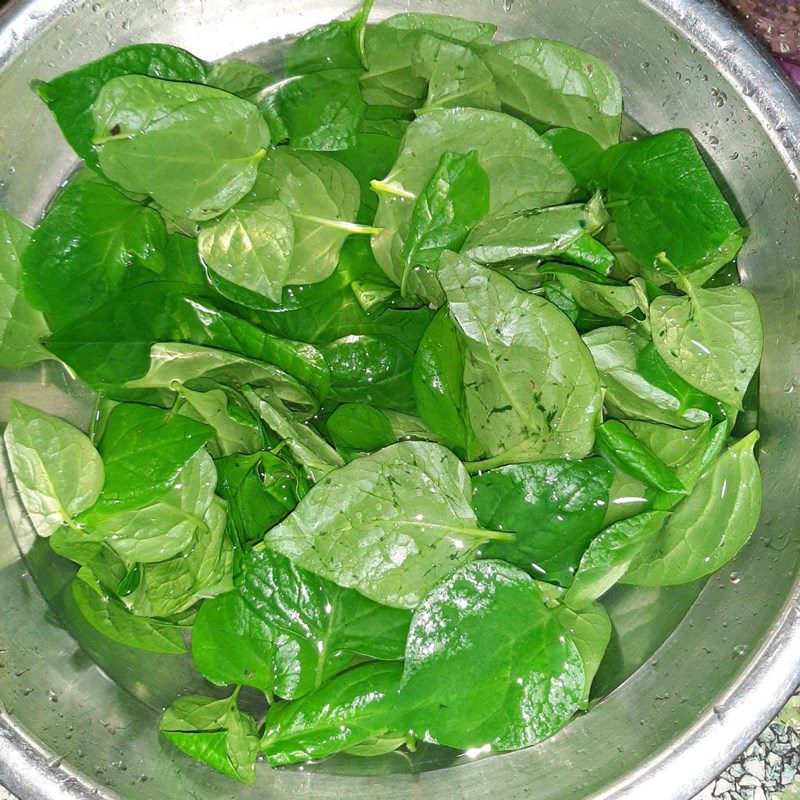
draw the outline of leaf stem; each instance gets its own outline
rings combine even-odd
[[[378,194],[385,194],[399,197],[405,199],[416,200],[416,196],[412,193],[400,187],[374,179],[370,181],[370,186],[373,191]]]
[[[368,226],[363,225],[340,220],[333,220],[305,214],[294,213],[293,217],[318,224],[330,228],[345,231],[351,234],[373,235],[381,233],[383,228]]]

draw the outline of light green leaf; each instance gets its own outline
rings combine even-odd
[[[245,99],[251,100],[259,91],[274,81],[273,76],[258,65],[251,62],[239,59],[232,59],[212,65],[205,78],[205,84],[234,94]]]
[[[753,432],[726,451],[701,477],[690,496],[677,506],[659,534],[651,539],[633,563],[622,582],[645,586],[675,585],[691,582],[714,572],[731,560],[746,543],[757,523],[761,508],[761,476],[753,451],[759,432]]]
[[[600,383],[592,358],[568,318],[547,300],[520,290],[508,279],[461,256],[448,252],[442,258],[439,275],[447,297],[451,315],[466,339],[464,380],[469,418],[476,437],[486,452],[487,460],[477,463],[481,468],[555,457],[581,458],[590,452],[601,407]]]
[[[196,531],[194,539],[187,550],[168,560],[142,565],[140,581],[134,590],[124,598],[124,602],[133,613],[142,616],[164,617],[184,611],[200,600],[232,590],[233,547],[226,533],[227,512],[225,503],[215,496],[212,500],[204,519],[204,527]]]
[[[422,192],[444,152],[465,153],[475,151],[481,167],[488,175],[491,188],[489,214],[507,214],[567,202],[574,188],[574,179],[545,142],[529,126],[507,115],[476,109],[438,109],[423,115],[409,126],[397,161],[389,174],[376,187],[381,194],[375,225],[383,230],[373,237],[372,244],[376,259],[389,278],[399,286],[404,272],[403,247],[409,231],[415,198]],[[408,284],[410,294],[437,305],[443,303],[443,293],[435,274],[429,270],[421,269],[411,274]],[[526,181],[519,181],[520,175],[526,175]]]
[[[132,75],[114,78],[104,85],[93,106],[95,122],[95,143],[99,148],[99,161],[104,173],[126,190],[151,196],[157,203],[178,216],[201,220],[217,216],[232,206],[250,190],[255,180],[258,162],[263,158],[270,141],[269,129],[256,106],[231,94],[211,87]]]
[[[577,649],[583,663],[585,682],[582,704],[585,708],[589,698],[592,682],[610,642],[612,630],[612,624],[608,614],[602,606],[596,603],[587,606],[578,611],[566,606],[559,608],[557,615],[559,623]]]
[[[500,751],[529,746],[553,734],[571,718],[583,699],[586,678],[581,655],[572,638],[563,631],[556,612],[546,606],[536,583],[524,571],[501,561],[481,560],[462,567],[437,586],[416,610],[412,621],[394,726],[409,730],[419,738],[461,749],[489,746]]]
[[[504,110],[527,121],[576,129],[589,134],[604,148],[619,141],[622,107],[622,94],[618,78],[602,60],[564,43],[542,39],[519,39],[491,46],[483,56],[495,79]]]
[[[198,238],[199,253],[206,266],[223,279],[263,296],[276,303],[280,302],[282,290],[290,270],[295,235],[292,217],[287,206],[277,200],[242,204],[228,211],[219,222],[200,231]]]
[[[759,364],[763,346],[763,334],[758,306],[752,294],[742,286],[726,286],[710,289],[695,288],[689,281],[683,280],[681,286],[687,294],[683,297],[664,295],[658,297],[651,303],[650,316],[654,343],[663,360],[681,377],[696,388],[738,409],[742,409],[742,398]]]
[[[52,357],[41,345],[39,340],[50,332],[43,315],[30,306],[21,292],[20,279],[20,259],[31,238],[31,230],[0,207],[0,364],[8,369],[17,369]]]
[[[461,107],[482,108],[500,112],[500,100],[492,74],[480,56],[469,47],[429,34],[423,34],[417,41],[412,56],[412,69],[415,75],[428,81],[428,93],[424,104],[416,113],[421,114],[435,108],[452,108]]]
[[[174,624],[159,620],[135,616],[117,599],[106,591],[88,568],[82,566],[71,586],[73,596],[78,607],[88,622],[97,630],[104,635],[127,646],[158,653],[183,654],[186,650],[181,628]]]
[[[424,442],[401,442],[359,459],[326,475],[299,503],[296,510],[282,523],[268,533],[264,543],[303,567],[343,586],[354,588],[375,601],[400,608],[413,608],[452,568],[472,558],[477,547],[490,538],[511,536],[480,530],[470,503],[471,489],[467,473],[454,455],[440,445]]]
[[[611,525],[592,541],[582,558],[575,576],[564,597],[565,604],[571,608],[581,610],[589,606],[620,580],[641,550],[645,542],[658,534],[668,516],[667,512],[654,511],[642,513],[617,522]]]
[[[253,783],[255,775],[255,765],[259,744],[258,732],[254,719],[237,708],[237,690],[230,698],[218,700],[206,697],[190,695],[178,698],[164,713],[159,723],[159,730],[172,744],[192,757],[207,764],[223,774],[245,783]]]
[[[74,525],[73,518],[94,504],[101,492],[104,481],[104,467],[100,456],[87,436],[66,422],[15,400],[11,400],[9,421],[4,433],[5,444],[15,482],[24,506],[37,533],[41,536],[48,537],[62,525]]]
[[[510,214],[506,213],[490,216],[477,225],[465,242],[461,253],[474,260],[487,265],[519,258],[536,258],[547,259],[563,253],[584,235],[599,231],[607,219],[600,196],[596,195],[589,203],[527,209]]]
[[[636,419],[664,424],[681,428],[693,428],[709,420],[709,413],[696,408],[682,408],[678,399],[647,380],[637,369],[638,354],[648,345],[648,340],[630,329],[619,326],[611,326],[590,331],[582,337],[596,364],[604,392],[604,406],[610,416],[622,419]]]
[[[493,37],[496,26],[464,19],[424,13],[407,13],[396,15],[374,26],[368,27],[365,32],[365,55],[368,71],[361,79],[363,96],[368,104],[398,106],[412,109],[420,105],[426,94],[426,81],[414,73],[412,62],[415,44],[423,35],[431,34],[453,42],[473,45],[479,48],[485,48]]]

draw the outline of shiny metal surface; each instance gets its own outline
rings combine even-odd
[[[586,715],[534,749],[472,761],[429,748],[411,761],[395,755],[377,762],[342,759],[301,771],[260,769],[255,787],[241,787],[180,756],[154,733],[158,709],[179,693],[204,685],[188,659],[131,652],[96,637],[75,617],[64,588],[71,574],[67,565],[34,540],[11,488],[5,464],[0,464],[0,481],[8,518],[0,521],[0,781],[24,800],[282,798],[325,800],[356,795],[371,800],[470,800],[500,795],[505,800],[682,800],[690,797],[731,761],[775,714],[800,679],[800,496],[796,478],[800,465],[800,254],[800,193],[800,105],[789,86],[716,5],[698,0],[421,0],[406,3],[378,1],[377,17],[411,9],[465,15],[496,22],[502,37],[543,35],[575,43],[606,59],[622,77],[628,112],[650,131],[679,126],[690,128],[713,161],[753,234],[740,263],[744,279],[757,295],[764,316],[766,343],[760,391],[765,510],[753,540],[732,565],[705,585],[656,591],[619,588],[608,600],[616,633],[597,683],[608,696]],[[40,216],[54,190],[75,164],[48,112],[27,88],[32,79],[50,77],[122,45],[139,41],[169,41],[211,60],[238,50],[269,59],[281,49],[260,47],[264,41],[284,38],[345,11],[347,0],[114,0],[12,0],[0,9],[0,204],[31,224]],[[54,365],[0,375],[0,397],[17,396],[80,424],[88,417],[88,397]]]

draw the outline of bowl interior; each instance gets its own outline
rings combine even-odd
[[[15,495],[4,459],[0,475],[8,519],[0,527],[0,689],[0,720],[30,736],[48,755],[43,788],[30,788],[30,797],[60,797],[53,787],[91,786],[128,800],[162,797],[338,797],[358,784],[374,798],[416,797],[421,788],[436,797],[481,797],[500,788],[511,798],[586,798],[631,774],[686,735],[699,716],[715,707],[723,719],[726,692],[749,668],[793,591],[800,549],[793,513],[798,500],[791,465],[797,465],[797,279],[800,256],[787,244],[800,238],[796,179],[743,93],[716,70],[708,56],[640,0],[510,0],[491,4],[442,2],[380,3],[375,19],[410,8],[495,21],[501,37],[546,36],[579,45],[607,60],[621,77],[629,114],[650,131],[686,126],[705,150],[730,199],[753,231],[740,260],[740,271],[761,305],[767,339],[760,386],[761,467],[764,473],[765,511],[751,543],[733,564],[707,582],[657,590],[618,586],[603,600],[614,622],[614,636],[593,688],[600,705],[547,742],[526,751],[474,761],[445,748],[421,747],[417,753],[364,760],[345,756],[298,770],[260,771],[255,788],[240,787],[183,758],[156,736],[157,714],[180,693],[219,693],[202,679],[188,658],[135,652],[100,636],[81,619],[67,590],[75,569],[34,536]],[[179,44],[210,60],[236,53],[279,69],[287,37],[348,10],[344,4],[279,3],[189,0],[177,3],[142,0],[76,5],[65,0],[10,4],[0,42],[0,204],[31,224],[38,220],[55,190],[75,168],[75,160],[47,111],[28,88],[34,78],[48,78],[120,46],[141,40]],[[91,395],[54,363],[0,374],[0,413],[6,415],[8,397],[18,397],[85,427],[91,408]],[[246,701],[259,705],[255,692]],[[4,778],[0,747],[0,782]]]

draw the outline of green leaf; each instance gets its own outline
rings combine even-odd
[[[41,536],[48,537],[62,525],[74,525],[73,518],[96,501],[102,490],[104,481],[104,467],[100,456],[87,436],[64,421],[15,400],[11,400],[9,420],[4,433],[4,440],[11,468],[20,497],[36,532]]]
[[[346,449],[369,452],[373,452],[389,445],[396,441],[391,425],[387,417],[378,409],[366,404],[356,403],[346,403],[337,407],[328,420],[326,426],[332,441],[338,450]]]
[[[473,45],[478,48],[485,47],[491,41],[496,29],[495,25],[453,17],[420,13],[407,13],[396,15],[368,28],[365,33],[365,54],[368,71],[362,78],[362,89],[365,100],[370,104],[396,106],[410,109],[418,107],[424,99],[427,87],[424,79],[415,74],[412,64],[414,49],[417,42],[424,34],[431,34],[458,43]]]
[[[224,774],[245,783],[253,783],[255,776],[255,765],[259,744],[259,737],[255,721],[237,708],[237,691],[229,698],[220,700],[199,696],[189,695],[178,698],[164,713],[159,723],[159,730],[166,739],[183,752]]]
[[[417,40],[412,55],[411,63],[414,75],[423,78],[428,84],[428,90],[424,105],[416,113],[421,114],[435,108],[471,107],[501,111],[500,98],[491,72],[482,58],[469,47],[424,32]]]
[[[198,249],[204,264],[224,281],[229,282],[280,303],[282,289],[289,274],[295,237],[292,215],[286,205],[278,201],[267,201],[242,204],[228,211],[219,222],[200,231],[198,238]]]
[[[580,307],[591,313],[608,320],[620,320],[639,312],[646,312],[647,308],[642,308],[643,298],[640,290],[634,285],[627,285],[605,277],[589,269],[568,265],[543,266],[542,272],[553,275],[575,300]]]
[[[742,286],[728,286],[711,289],[694,288],[688,281],[683,281],[684,297],[665,295],[656,298],[651,305],[650,316],[655,347],[669,367],[694,387],[740,410],[745,391],[759,364],[763,346],[763,333],[758,306],[752,294]]]
[[[390,727],[390,718],[397,702],[397,690],[402,674],[402,666],[398,664],[367,664],[358,666],[329,682],[311,694],[291,703],[272,706],[267,714],[261,749],[271,767],[321,758],[393,733]]]
[[[295,637],[303,638],[311,644],[315,656],[313,664],[314,684],[318,686],[348,665],[355,656],[383,660],[402,660],[410,621],[410,613],[403,609],[393,608],[374,602],[353,589],[345,588],[297,566],[284,556],[272,550],[250,552],[245,557],[238,589],[245,603],[257,614],[275,628]]]
[[[559,624],[572,641],[581,657],[585,676],[585,686],[581,704],[584,709],[589,700],[592,683],[610,642],[612,631],[612,623],[607,611],[600,604],[591,604],[579,610],[564,606],[557,611]]]
[[[638,439],[632,431],[622,423],[616,420],[609,420],[596,428],[596,437],[595,448],[598,454],[605,458],[615,467],[664,492],[681,495],[688,494],[687,489],[667,464],[662,461],[654,451]]]
[[[402,442],[356,460],[324,477],[301,501],[295,511],[267,535],[265,545],[284,554],[300,566],[344,586],[354,588],[375,601],[400,608],[413,608],[454,567],[470,559],[478,546],[494,536],[507,536],[479,529],[471,506],[469,479],[461,464],[448,450],[436,444],[423,442]]]
[[[582,458],[591,450],[595,426],[601,407],[600,384],[592,358],[568,318],[552,304],[540,297],[521,291],[504,277],[463,257],[447,252],[442,258],[439,275],[448,299],[450,313],[466,339],[464,381],[468,414],[477,439],[485,451],[487,460],[476,465],[483,468],[553,457]]]
[[[150,360],[153,344],[164,343],[155,353],[163,355],[165,346],[176,356],[176,342],[197,347],[186,347],[174,368],[181,382],[189,380],[201,367],[219,375],[229,369],[235,375],[238,371],[263,374],[272,372],[284,389],[291,391],[285,398],[290,402],[311,408],[327,391],[327,369],[317,349],[268,334],[251,323],[220,309],[195,288],[181,284],[157,283],[136,287],[120,295],[96,310],[54,332],[48,342],[48,349],[66,363],[87,383],[113,397],[121,384],[143,378],[151,367],[162,375],[170,374],[173,368]],[[297,377],[314,390],[306,389],[290,376],[248,361],[242,362],[241,356],[257,361],[266,361]],[[216,351],[232,351],[227,355]]]
[[[471,461],[481,455],[481,450],[475,438],[468,412],[464,383],[465,339],[453,321],[447,308],[443,308],[435,316],[426,330],[417,350],[412,375],[412,382],[417,408],[422,420],[459,456]]]
[[[137,44],[123,48],[45,83],[40,83],[34,87],[55,117],[66,139],[78,155],[91,167],[98,167],[97,152],[92,143],[95,130],[92,107],[104,84],[113,78],[125,75],[138,74],[172,81],[203,82],[207,72],[207,65],[186,51],[169,45],[159,44]]]
[[[709,420],[709,413],[695,408],[683,408],[678,399],[646,378],[638,369],[638,357],[648,344],[648,340],[630,329],[618,326],[610,326],[591,331],[582,337],[596,364],[604,394],[604,406],[609,416],[621,419],[637,419],[645,421],[656,422],[681,428],[693,428]]]
[[[50,332],[43,316],[30,305],[21,291],[21,259],[31,237],[31,230],[0,207],[0,364],[7,369],[17,369],[51,357],[38,341]]]
[[[100,166],[105,174],[128,191],[149,195],[160,205],[179,216],[202,220],[218,216],[236,203],[253,187],[258,164],[270,142],[269,128],[255,105],[226,92],[202,85],[165,81],[139,76],[125,76],[112,79],[103,86],[94,104],[95,142],[98,146]]]
[[[229,526],[234,531],[234,539],[242,547],[262,539],[265,532],[278,523],[293,510],[300,498],[306,494],[310,487],[310,483],[301,469],[294,462],[290,456],[281,457],[271,452],[263,452],[245,456],[236,454],[217,460],[218,478],[217,493],[228,502]]]
[[[215,430],[215,438],[207,444],[207,449],[216,459],[238,453],[250,454],[260,451],[264,445],[263,429],[253,415],[244,412],[236,405],[229,402],[228,395],[224,389],[211,389],[199,392],[182,387],[179,393],[184,402],[179,409],[179,413],[210,426]]]
[[[22,283],[26,297],[31,305],[45,313],[54,327],[58,328],[100,306],[126,289],[158,279],[165,269],[164,250],[168,241],[164,224],[156,211],[126,198],[112,187],[93,181],[83,181],[69,186],[61,193],[32,235],[31,242],[22,259]]]
[[[331,372],[331,391],[328,399],[332,402],[364,402],[378,407],[394,409],[400,411],[414,411],[415,405],[411,376],[415,356],[414,351],[391,336],[377,336],[350,335],[320,348]]]
[[[129,562],[158,562],[174,557],[190,545],[196,532],[205,527],[204,518],[213,499],[217,476],[213,460],[204,449],[199,449],[189,460],[178,475],[170,489],[153,504],[122,511],[107,517],[101,503],[91,508],[77,519],[78,524],[89,531],[92,539],[104,539],[120,557]]]
[[[572,639],[563,632],[557,615],[545,605],[537,585],[524,571],[499,561],[485,560],[466,565],[455,572],[429,594],[415,612],[412,621],[394,725],[429,741],[463,749],[488,746],[499,751],[529,746],[552,735],[570,719],[582,701],[586,679],[582,659]]]
[[[598,232],[605,223],[606,217],[600,196],[596,195],[589,203],[530,209],[494,215],[487,218],[472,231],[464,244],[463,253],[468,257],[481,263],[492,264],[519,258],[549,258],[560,255],[584,235]]]
[[[602,60],[564,43],[542,39],[519,39],[494,45],[483,56],[494,77],[504,110],[527,121],[577,129],[591,135],[603,148],[619,142],[622,108],[622,94],[618,78]]]
[[[557,157],[563,162],[575,179],[578,187],[588,195],[597,190],[601,183],[600,178],[600,161],[603,150],[596,140],[586,133],[567,127],[550,128],[541,135],[550,144]]]
[[[114,407],[109,415],[99,447],[105,470],[105,479],[102,492],[89,516],[94,519],[129,509],[139,508],[158,499],[169,491],[188,462],[202,446],[213,437],[213,429],[202,423],[149,406],[134,404],[121,404]]]
[[[753,451],[759,432],[753,432],[727,450],[700,478],[691,494],[677,506],[659,534],[651,539],[632,565],[622,582],[645,586],[677,585],[693,581],[717,571],[735,556],[748,540],[758,520],[761,508],[761,476]]]
[[[211,381],[238,387],[245,384],[272,389],[283,401],[299,408],[314,410],[320,400],[328,395],[330,387],[330,372],[321,353],[310,345],[280,339],[266,334],[251,324],[222,312],[219,319],[221,334],[227,335],[220,345],[236,346],[240,351],[253,353],[255,357],[247,358],[225,350],[175,342],[154,343],[150,351],[150,367],[146,375],[123,384],[128,388],[155,388],[163,390],[168,400],[174,399],[184,386],[206,388]]]
[[[134,590],[124,598],[124,602],[133,613],[142,616],[164,617],[185,611],[199,600],[225,593],[232,589],[233,548],[226,534],[226,503],[214,497],[204,519],[205,526],[197,531],[191,545],[184,551],[171,559],[140,566],[140,579]]]
[[[254,410],[274,433],[286,442],[287,446],[297,460],[307,471],[312,480],[316,482],[332,470],[344,464],[344,460],[319,434],[310,427],[294,419],[289,411],[277,397],[271,397],[263,390],[245,388],[244,395]]]
[[[256,94],[274,81],[273,76],[258,65],[241,59],[234,59],[214,64],[207,73],[204,81],[206,85],[220,89],[247,100],[252,100]]]
[[[489,178],[478,162],[477,156],[474,151],[465,155],[449,152],[442,154],[437,166],[414,205],[410,222],[408,236],[403,247],[402,255],[405,265],[400,284],[401,296],[406,297],[409,276],[414,268],[423,267],[435,272],[438,268],[441,255],[445,250],[459,251],[470,230],[486,216],[489,206]]]
[[[291,47],[286,56],[284,71],[287,76],[298,75],[332,69],[363,69],[364,41],[366,22],[372,6],[372,0],[365,0],[353,17],[345,20],[335,20],[311,29],[300,37]]]
[[[333,151],[346,149],[353,146],[364,115],[364,106],[359,83],[360,69],[345,68],[341,69],[330,69],[290,77],[268,88],[261,95],[260,104],[267,114],[277,117],[284,136],[292,147],[298,150],[319,151]]]
[[[658,279],[658,266],[653,263],[661,252],[682,272],[690,273],[714,262],[720,267],[732,260],[742,243],[742,229],[709,172],[688,131],[672,130],[654,136],[619,144],[605,153],[601,165],[607,190],[607,201],[622,244],[651,276]],[[667,282],[671,276],[661,273],[660,282]]]
[[[583,556],[574,578],[564,597],[565,604],[571,608],[581,610],[588,607],[621,579],[646,542],[656,536],[663,526],[668,514],[662,510],[641,513],[624,520],[613,523],[591,542]]]
[[[342,247],[348,235],[364,231],[354,224],[360,201],[360,190],[357,180],[348,169],[333,158],[310,153],[292,153],[279,149],[270,153],[260,166],[252,197],[259,201],[279,201],[286,206],[291,214],[294,235],[290,266],[284,279],[285,284],[305,284],[316,283],[329,277],[336,268]]]
[[[421,194],[444,153],[449,152],[465,154],[475,151],[479,164],[488,176],[491,188],[489,214],[507,214],[567,202],[574,188],[574,180],[549,147],[529,126],[507,115],[476,109],[437,109],[423,115],[409,126],[399,157],[391,171],[376,187],[381,192],[375,226],[383,230],[373,238],[373,251],[380,266],[392,281],[400,285],[405,265],[401,254],[408,234],[414,206],[410,199]],[[412,273],[408,282],[409,293],[435,305],[442,305],[443,295],[437,277],[428,270],[421,269]],[[526,175],[526,181],[519,181],[520,175]]]
[[[473,505],[480,525],[495,530],[513,531],[518,536],[511,542],[489,542],[480,549],[483,555],[513,563],[539,580],[569,585],[585,550],[594,537],[602,530],[613,474],[612,470],[600,459],[594,458],[580,461],[556,460],[514,465],[488,471],[472,477]]]
[[[122,644],[139,649],[158,653],[181,654],[187,652],[180,627],[168,622],[136,616],[130,613],[121,602],[109,594],[86,567],[82,567],[71,585],[73,596],[78,607],[88,622],[102,634]]]
[[[397,158],[400,148],[402,133],[393,131],[391,135],[382,130],[363,130],[363,124],[362,129],[355,137],[354,143],[347,149],[329,152],[328,155],[341,163],[350,170],[359,182],[361,193],[361,204],[355,222],[368,225],[373,222],[379,199],[371,187],[371,181],[379,179],[388,174]],[[404,127],[409,123],[403,122]],[[390,120],[394,123],[400,121]]]

